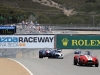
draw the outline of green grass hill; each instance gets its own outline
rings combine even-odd
[[[14,23],[19,22],[24,19],[27,20],[31,17],[29,16],[32,15],[33,19],[31,20],[37,20],[39,23],[44,24],[91,24],[93,23],[93,19],[95,20],[94,24],[97,25],[99,24],[100,17],[99,12],[100,14],[100,0],[51,0],[53,1],[56,3],[61,5],[61,7],[63,7],[69,10],[73,8],[76,13],[72,15],[68,16],[65,15],[62,10],[60,10],[57,8],[43,5],[37,2],[35,2],[31,0],[0,0],[0,23],[4,22],[6,23],[10,23],[10,22]],[[43,0],[39,0],[37,1],[41,1]],[[50,0],[46,0],[49,1],[50,1]]]

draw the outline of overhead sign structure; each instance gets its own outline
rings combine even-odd
[[[16,33],[16,26],[0,26],[0,35],[11,35]]]
[[[0,48],[45,48],[43,47],[50,48],[54,48],[54,35],[4,35],[0,36]]]
[[[100,36],[96,36],[98,35],[95,36],[83,35],[72,35],[74,36],[66,35],[57,35],[56,40],[56,46],[57,48],[66,49],[100,49]]]

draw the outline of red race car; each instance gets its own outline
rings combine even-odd
[[[95,65],[95,67],[98,67],[99,66],[99,62],[97,57],[91,55],[90,51],[85,51],[85,54],[81,54],[77,55],[74,56],[74,65],[75,65],[79,64],[80,66],[85,65],[90,66]]]

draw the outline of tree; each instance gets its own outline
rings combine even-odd
[[[2,16],[0,16],[0,20],[4,20],[4,17]]]
[[[85,3],[95,3],[97,1],[95,0],[86,0]]]
[[[9,19],[12,19],[12,16],[9,16]]]
[[[32,14],[33,17],[35,17],[35,14]]]

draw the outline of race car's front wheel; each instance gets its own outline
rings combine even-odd
[[[80,59],[79,60],[79,65],[82,66],[82,63]]]
[[[44,58],[41,56],[39,56],[39,58]]]
[[[48,58],[53,58],[50,56],[48,56]]]
[[[64,57],[60,58],[63,59],[64,59]]]
[[[77,61],[74,57],[74,65],[77,65]]]
[[[98,67],[99,65],[99,63],[95,64],[95,67]]]

